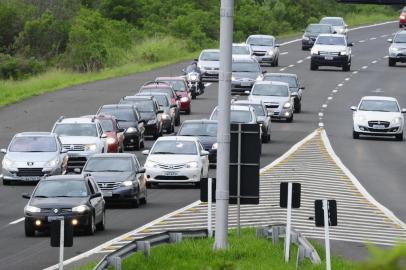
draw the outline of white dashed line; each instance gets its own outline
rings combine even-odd
[[[298,60],[297,63],[299,64],[303,62],[303,60]]]
[[[287,52],[284,52],[280,53],[280,55],[287,55],[289,53]]]
[[[344,79],[346,80],[344,81],[349,81],[351,79],[348,77]]]
[[[307,56],[306,59],[310,59],[311,57],[312,56]]]
[[[327,108],[329,106],[327,104],[323,104],[322,106],[323,108]]]
[[[364,40],[360,40],[359,43],[364,43],[366,41]]]
[[[292,64],[287,67],[291,68],[295,66],[295,65]]]
[[[287,69],[285,68],[281,68],[280,71],[285,71]]]
[[[324,123],[323,122],[319,122],[319,127],[324,127]]]
[[[341,87],[344,85],[341,83],[336,86]]]
[[[382,38],[384,38],[388,36],[389,35],[383,34],[385,35],[381,35]]]
[[[336,93],[339,91],[336,89],[335,89],[331,92]]]
[[[387,55],[386,56],[382,57],[386,59],[390,57]]]
[[[355,71],[351,73],[356,74],[359,73],[357,72],[359,71]]]
[[[332,97],[328,97],[328,100],[332,100],[334,98]]]
[[[23,217],[24,218],[20,218],[16,220],[9,223],[11,225],[17,224],[18,223],[24,221],[25,218]]]
[[[378,62],[379,61],[375,60],[370,63],[374,64]]]
[[[324,113],[323,112],[319,112],[318,115],[319,117],[323,117],[324,115]]]
[[[371,40],[376,40],[377,38],[376,37],[372,37],[372,38],[369,39]]]
[[[207,83],[203,85],[206,87],[208,87],[213,84],[211,83]]]
[[[369,67],[367,66],[363,66],[362,69],[367,69]]]

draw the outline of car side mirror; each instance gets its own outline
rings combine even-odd
[[[144,173],[146,172],[146,169],[142,167],[143,168],[140,168],[137,172],[137,173],[141,173],[139,174]]]
[[[6,154],[7,152],[7,150],[3,148],[3,149],[0,150],[0,151],[2,154]]]
[[[108,137],[107,136],[106,134],[102,134],[101,137],[102,138],[104,139]]]
[[[73,169],[74,173],[79,174],[81,174],[82,170],[81,168],[74,168],[74,171]]]
[[[355,45],[351,42],[346,45],[349,47],[351,47]]]
[[[299,89],[303,90],[307,89],[303,86],[302,85]]]
[[[90,199],[99,198],[97,197],[102,197],[102,194],[99,192],[96,193],[91,195],[90,198]]]
[[[30,194],[26,193],[22,193],[22,198],[26,199],[30,199],[31,198]]]
[[[406,113],[406,109],[404,107],[401,111],[401,113]]]
[[[146,122],[146,120],[142,119],[141,119],[137,122],[140,124],[141,123],[145,124]]]
[[[170,108],[176,108],[178,106],[176,104],[172,104],[171,103]]]
[[[165,112],[162,110],[158,110],[157,113],[160,114]]]
[[[142,153],[144,155],[149,155],[150,151],[151,150],[143,150]]]
[[[352,106],[349,108],[353,111],[357,111],[357,107],[356,106]]]
[[[280,46],[280,44],[275,44],[275,47],[279,48]]]
[[[393,39],[389,38],[391,39],[387,39],[387,42],[392,43],[393,43]]]
[[[333,34],[337,34],[337,31],[333,31]]]
[[[205,150],[202,150],[201,152],[201,156],[208,156],[209,154],[209,152]]]
[[[261,72],[263,73],[261,74],[266,74],[268,72],[265,70]]]
[[[184,69],[182,69],[182,71],[185,75],[186,74],[186,70]]]
[[[120,133],[124,132],[126,130],[123,128],[119,128],[116,130]]]

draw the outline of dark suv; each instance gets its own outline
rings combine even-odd
[[[105,114],[114,116],[117,120],[120,128],[125,128],[124,137],[124,146],[127,150],[127,148],[132,148],[136,150],[139,150],[144,147],[144,139],[145,125],[146,121],[141,118],[140,114],[135,106],[130,104],[111,104],[109,105],[104,105],[98,109],[97,114]]]
[[[328,24],[309,24],[305,30],[302,39],[302,50],[307,50],[313,47],[314,43],[316,40],[319,34],[334,34],[335,32],[332,26]]]

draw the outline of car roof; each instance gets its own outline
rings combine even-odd
[[[162,137],[158,138],[156,142],[161,141],[191,141],[193,142],[198,141],[198,138],[191,136],[164,136],[166,137]]]
[[[313,23],[308,25],[309,26],[326,26],[330,27],[333,26],[329,24],[317,23]]]
[[[157,81],[170,80],[185,81],[185,78],[183,77],[178,76],[174,77],[158,77],[154,80]]]
[[[95,154],[90,158],[125,158],[136,157],[135,154],[129,153],[103,153],[101,154]]]
[[[253,101],[245,100],[237,100],[233,102],[233,104],[238,105],[252,105],[250,104],[257,105],[261,105],[263,104],[261,100],[251,100]]]
[[[41,180],[40,182],[47,181],[52,181],[75,180],[81,180],[83,181],[87,178],[82,175],[78,175],[70,174],[68,175],[59,175],[49,176]]]
[[[326,17],[324,17],[320,20],[327,19],[337,19],[344,20],[343,17],[339,17],[329,16],[331,17],[328,16]]]
[[[270,38],[275,39],[275,37],[271,35],[255,34],[257,35],[251,35],[247,38],[257,37],[255,38]]]
[[[393,97],[381,96],[365,96],[360,100],[382,100],[393,101],[397,101],[397,99]]]
[[[265,84],[270,85],[281,85],[285,86],[289,88],[289,84],[284,82],[276,81],[258,81],[254,83],[254,85],[258,84],[259,85],[267,85]]]
[[[318,37],[341,37],[346,38],[346,36],[341,34],[335,34],[321,33],[323,34],[319,34]]]
[[[195,119],[193,120],[187,120],[183,121],[182,125],[192,123],[201,123],[208,124],[213,123],[211,124],[216,124],[219,122],[216,120],[200,119]]]
[[[250,111],[250,110],[247,106],[237,105],[231,105],[230,110],[246,111]]]
[[[288,77],[293,77],[297,78],[298,77],[297,74],[289,73],[267,73],[263,75],[265,76],[263,77],[273,76]]]
[[[154,82],[146,82],[142,87],[141,85],[140,91],[144,89],[160,89],[167,88],[173,90],[172,86],[164,82],[158,82],[152,81]]]
[[[232,46],[238,46],[245,47],[249,47],[249,45],[245,43],[233,43]]]
[[[85,118],[79,117],[77,118],[64,118],[60,120],[57,121],[57,123],[69,123],[80,124],[91,123],[95,123],[94,118]]]
[[[220,52],[220,50],[218,49],[203,49],[201,53],[206,52]]]
[[[130,96],[126,96],[122,97],[122,100],[135,100],[133,99],[143,100],[152,101],[153,99],[153,97],[152,96],[144,95],[140,96],[132,95]]]
[[[135,108],[135,106],[131,104],[107,104],[100,107],[101,108]]]
[[[237,56],[233,55],[232,58],[232,62],[237,62],[244,63],[242,62],[249,63],[257,63],[259,62],[255,59],[249,56],[243,56],[245,57]]]

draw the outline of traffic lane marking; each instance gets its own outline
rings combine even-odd
[[[23,217],[21,218],[20,218],[9,223],[9,225],[14,225],[19,223],[25,220],[25,218]]]

